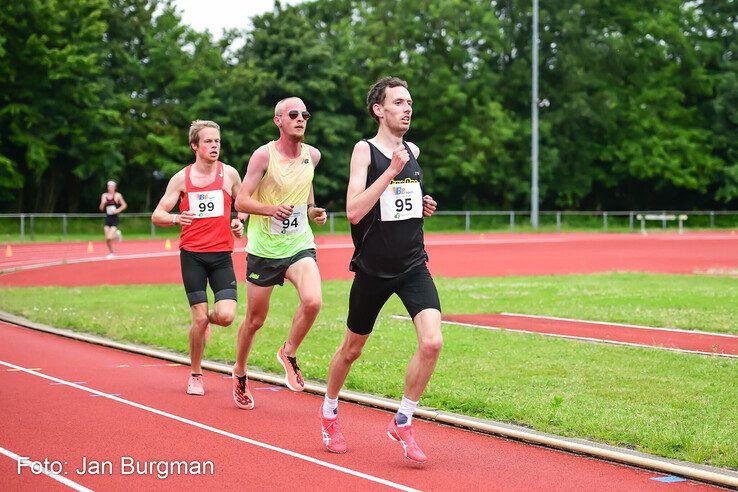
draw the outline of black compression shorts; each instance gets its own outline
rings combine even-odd
[[[119,215],[115,214],[116,215],[106,215],[104,224],[105,226],[114,227],[118,227],[119,225]]]
[[[441,310],[440,303],[436,287],[426,265],[422,264],[395,278],[384,278],[372,276],[360,271],[356,271],[350,293],[347,325],[349,330],[360,335],[368,335],[372,330],[377,317],[383,306],[392,294],[397,293],[412,319],[420,312],[429,308]]]
[[[193,305],[207,302],[206,287],[208,282],[214,294],[215,302],[226,299],[237,300],[237,283],[232,261],[231,252],[192,252],[185,250],[180,250],[180,260],[182,277],[189,304]]]

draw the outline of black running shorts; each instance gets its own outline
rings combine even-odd
[[[206,287],[208,283],[214,294],[215,302],[226,299],[237,300],[237,283],[232,261],[231,252],[192,252],[185,250],[180,250],[180,260],[182,277],[189,304],[193,305],[207,302]]]
[[[106,215],[104,224],[105,226],[114,227],[118,227],[119,225],[119,215],[115,214],[116,215]]]
[[[291,257],[286,258],[274,259],[260,257],[249,253],[247,256],[247,269],[246,280],[258,286],[265,287],[284,284],[285,274],[287,270],[291,265],[304,258],[311,258],[316,259],[316,251],[313,247],[299,252]]]
[[[377,316],[386,302],[392,294],[397,294],[403,303],[412,319],[420,312],[429,308],[441,310],[439,298],[435,284],[425,264],[422,264],[395,278],[384,278],[371,276],[361,271],[356,271],[350,293],[347,325],[349,330],[360,335],[368,335],[373,329]]]

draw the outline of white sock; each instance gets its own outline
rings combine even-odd
[[[333,399],[329,398],[326,394],[322,408],[324,418],[335,419],[337,416],[338,398]]]
[[[408,399],[403,395],[400,407],[396,415],[395,420],[398,426],[406,426],[411,425],[412,421],[412,417],[415,410],[418,404],[418,401],[413,401]]]

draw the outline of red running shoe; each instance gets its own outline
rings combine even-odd
[[[322,437],[324,443],[327,449],[331,452],[341,454],[347,452],[347,445],[337,422],[337,417],[332,419],[325,418],[323,415],[322,404],[319,410],[319,415],[321,423]]]
[[[298,365],[296,358],[287,356],[284,352],[284,344],[279,350],[277,354],[277,359],[285,370],[285,383],[290,390],[298,392],[304,390],[305,383]]]
[[[412,461],[418,463],[424,463],[427,461],[427,457],[415,441],[413,433],[412,425],[402,426],[397,426],[394,415],[388,426],[387,433],[391,440],[400,442],[403,447],[405,456]]]
[[[240,377],[232,373],[233,389],[233,400],[238,408],[249,410],[253,409],[255,405],[252,394],[249,389],[247,375]]]

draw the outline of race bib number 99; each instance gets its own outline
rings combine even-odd
[[[416,181],[408,181],[404,182],[393,182],[387,187],[380,197],[381,221],[400,221],[415,218],[422,218],[423,214],[423,210],[420,183]]]
[[[270,234],[299,234],[306,230],[308,220],[307,211],[307,205],[304,204],[299,206],[294,207],[292,215],[284,220],[279,220],[272,217],[270,219]]]
[[[188,199],[190,210],[197,218],[218,217],[223,215],[224,211],[224,205],[223,192],[220,190],[211,190],[213,191],[193,192],[188,192]]]

